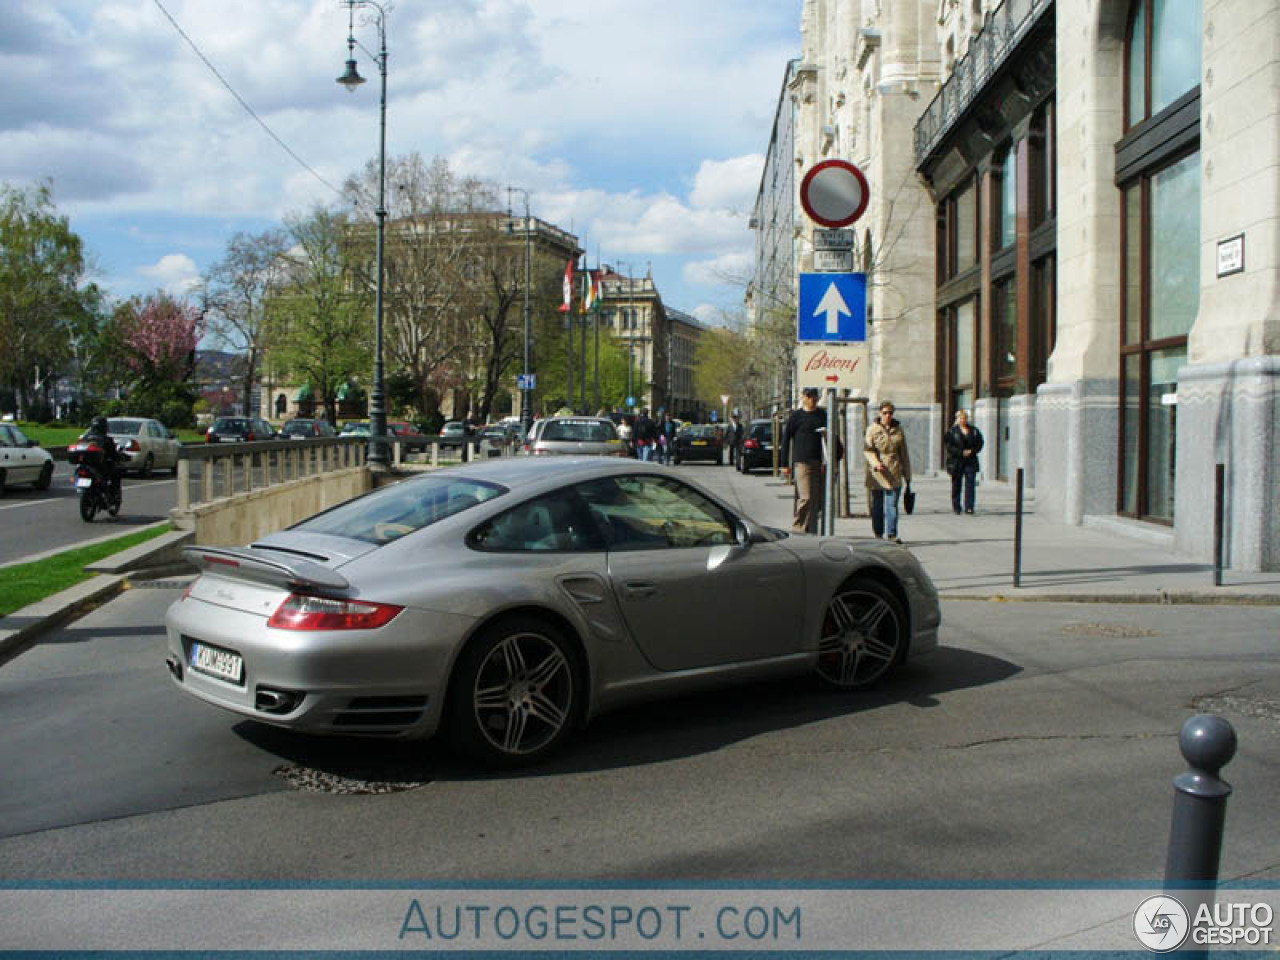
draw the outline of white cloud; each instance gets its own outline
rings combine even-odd
[[[735,251],[707,260],[688,262],[682,272],[685,281],[691,284],[703,286],[725,286],[744,287],[754,267],[754,255],[748,251]]]
[[[704,160],[699,168],[690,200],[694,208],[734,211],[741,212],[753,210],[764,163],[764,155],[753,154],[722,161]]]
[[[697,320],[707,326],[714,327],[722,327],[729,326],[723,308],[710,304],[699,304],[690,312]]]
[[[152,265],[140,267],[137,272],[157,286],[174,296],[181,296],[187,293],[199,283],[200,275],[196,263],[185,254],[168,254]]]

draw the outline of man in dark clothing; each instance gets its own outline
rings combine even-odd
[[[744,427],[742,423],[740,414],[736,410],[732,415],[731,420],[726,428],[724,441],[729,450],[729,462],[731,466],[736,465],[739,456],[744,434]]]
[[[827,424],[827,411],[817,407],[819,392],[817,388],[804,388],[801,408],[791,413],[784,427],[781,452],[784,463],[784,474],[794,474],[797,497],[792,528],[795,533],[816,533],[819,515],[823,504],[823,440]]]
[[[657,441],[658,427],[650,417],[648,408],[643,408],[636,420],[633,430],[633,441],[638,459],[642,461],[652,461]]]
[[[119,497],[120,489],[120,476],[117,464],[127,458],[119,452],[117,445],[109,433],[109,425],[106,417],[98,416],[92,420],[90,426],[81,439],[92,441],[103,448],[104,454],[102,468],[103,477],[113,498]]]

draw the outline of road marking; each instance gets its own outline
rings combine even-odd
[[[59,499],[44,499],[36,501],[27,501],[0,506],[0,511],[4,511],[26,507],[35,507],[53,504],[66,504],[66,498]],[[139,489],[151,486],[176,483],[176,479],[171,479],[129,484],[123,488],[125,492],[131,489]]]

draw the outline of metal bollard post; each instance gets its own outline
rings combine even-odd
[[[1174,779],[1175,792],[1170,838],[1165,873],[1165,888],[1212,887],[1217,882],[1227,800],[1233,788],[1218,777],[1218,773],[1233,757],[1237,748],[1237,735],[1229,722],[1215,715],[1195,715],[1183,725],[1179,739],[1180,751],[1191,768]]]
[[[1019,467],[1016,471],[1015,513],[1013,588],[1020,588],[1021,574],[1024,478],[1023,468]]]
[[[1215,470],[1214,504],[1213,525],[1213,586],[1222,586],[1223,558],[1225,467],[1223,463],[1217,463]]]

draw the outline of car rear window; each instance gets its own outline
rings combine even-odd
[[[223,431],[242,430],[246,428],[247,422],[242,419],[219,419],[213,426],[214,431]]]
[[[310,434],[313,429],[311,421],[294,421],[285,425],[283,432],[288,435],[303,434],[303,435]]]
[[[379,545],[395,540],[507,492],[506,487],[461,477],[432,476],[398,483],[340,505],[296,525],[290,529],[349,538]]]
[[[133,421],[108,419],[108,432],[112,434],[123,435],[136,435],[140,432],[141,425],[141,421]]]
[[[565,421],[550,421],[543,431],[539,439],[543,441],[606,443],[617,438],[616,429],[610,424],[597,421]]]
[[[699,438],[710,438],[716,436],[716,431],[714,427],[708,426],[691,426],[685,431],[689,436]]]
[[[762,423],[760,424],[753,424],[751,431],[751,437],[758,440],[772,440],[772,424],[768,423]]]

